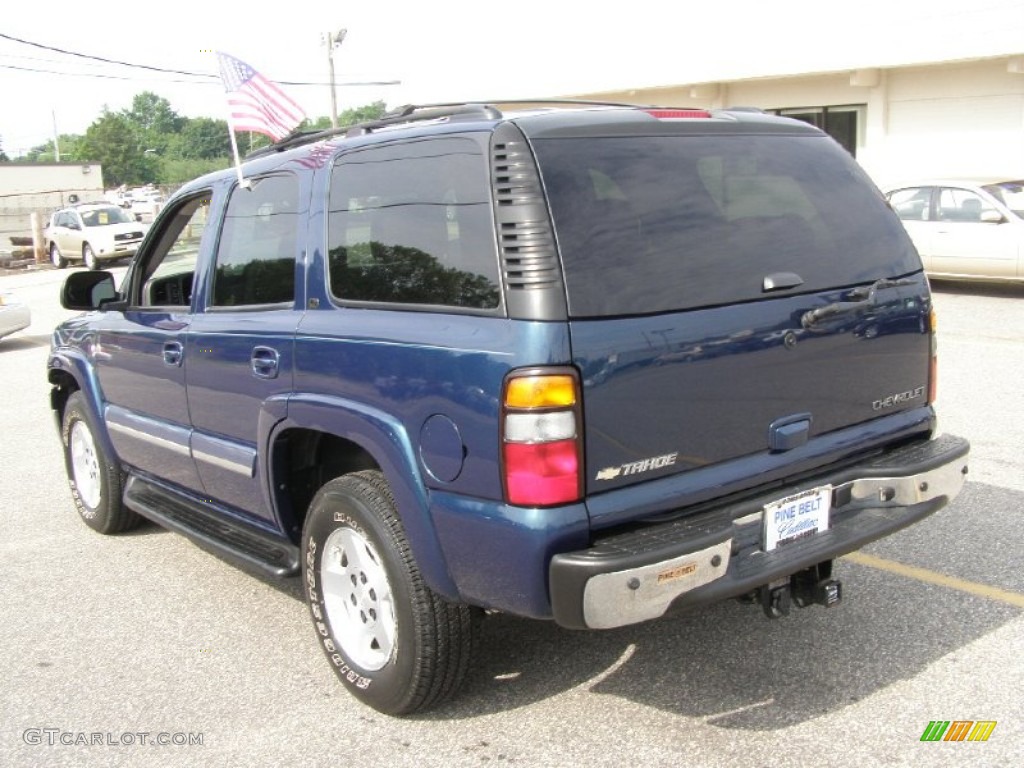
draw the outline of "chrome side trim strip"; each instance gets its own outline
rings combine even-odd
[[[215,469],[227,471],[248,478],[255,477],[256,455],[255,449],[238,443],[198,432],[192,432],[191,445],[192,454],[195,460]]]
[[[129,438],[161,447],[183,456],[189,456],[190,452],[187,443],[183,444],[169,437],[165,437],[134,427],[110,419],[108,414],[108,427],[111,432],[115,432]],[[182,429],[184,439],[187,441],[188,433]]]
[[[222,469],[236,473],[246,477],[252,477],[252,464],[247,465],[222,457],[194,449],[193,449],[193,457],[197,460],[216,467]]]

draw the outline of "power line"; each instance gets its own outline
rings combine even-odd
[[[69,72],[25,67],[14,65],[0,64],[0,69],[8,69],[27,72],[36,73],[78,77],[88,77],[128,81],[133,81],[141,79],[137,77],[89,72]],[[212,85],[217,83],[198,82],[189,80],[172,79],[170,80],[161,80],[158,82],[182,83],[202,85]]]
[[[197,73],[123,61],[72,51],[27,40],[0,32],[0,37],[14,42],[66,55],[115,65],[147,70],[169,74],[185,75],[194,77],[215,78],[219,76],[206,73]]]
[[[69,50],[23,39],[1,32],[0,37],[14,42],[70,56],[103,63],[167,74],[182,75],[207,80],[211,83],[220,83],[220,76],[215,74],[191,72],[117,60]],[[68,73],[45,70],[38,70],[10,65],[0,65],[0,67],[25,71],[53,74],[97,77],[128,80],[132,78],[122,76],[81,73]],[[339,86],[383,86],[401,84],[397,79],[386,81],[367,81],[338,83]],[[330,84],[322,82],[275,80],[279,85],[324,87]],[[202,84],[191,81],[172,80],[167,82]]]

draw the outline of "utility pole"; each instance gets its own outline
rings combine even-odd
[[[55,110],[51,110],[53,126],[54,157],[54,162],[59,163],[60,161],[60,154],[58,134]]]
[[[322,38],[327,47],[329,70],[329,81],[331,101],[331,125],[334,130],[338,127],[338,116],[335,81],[334,54],[335,49],[341,46],[347,34],[347,29],[343,28],[336,33],[328,32]]]

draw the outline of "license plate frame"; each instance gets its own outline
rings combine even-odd
[[[763,505],[763,551],[770,552],[808,536],[812,536],[828,530],[830,523],[832,485],[821,485]]]

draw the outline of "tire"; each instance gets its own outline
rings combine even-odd
[[[123,475],[120,468],[112,463],[99,442],[95,439],[96,429],[92,415],[81,392],[75,392],[68,399],[63,416],[62,435],[69,483],[77,510],[83,521],[92,529],[102,534],[113,534],[128,530],[138,525],[141,518],[122,504]]]
[[[90,270],[95,270],[99,268],[99,262],[90,244],[86,242],[83,246],[83,258],[86,268]]]
[[[52,265],[58,269],[63,269],[67,267],[68,262],[62,255],[56,243],[51,243],[50,248],[50,258]]]
[[[314,496],[304,527],[302,552],[307,601],[320,643],[334,670],[351,694],[377,711],[394,716],[426,710],[450,698],[462,684],[472,659],[479,611],[464,604],[450,603],[432,591],[423,581],[402,528],[389,487],[379,471],[363,471],[330,480]]]

